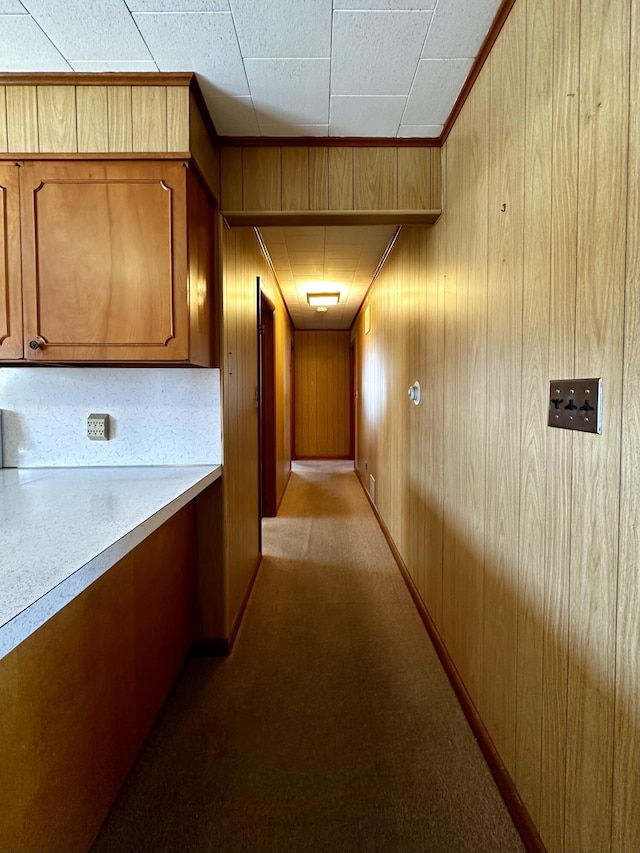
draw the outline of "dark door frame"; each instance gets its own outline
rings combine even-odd
[[[260,477],[260,517],[274,517],[277,513],[276,442],[276,426],[275,339],[275,306],[261,290],[258,277],[259,333],[259,404],[260,415],[259,419]]]

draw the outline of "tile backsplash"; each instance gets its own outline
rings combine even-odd
[[[185,368],[59,367],[0,367],[0,409],[2,413],[2,442],[4,466],[25,468],[86,466],[219,464],[222,460],[221,438],[220,369]],[[89,413],[108,413],[110,417],[110,440],[92,442],[86,436]]]

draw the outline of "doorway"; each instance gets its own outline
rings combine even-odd
[[[274,517],[277,512],[276,455],[276,421],[275,400],[276,396],[275,377],[275,306],[260,289],[260,280],[258,277],[259,339],[259,406],[260,410],[259,425],[260,485],[260,517]]]

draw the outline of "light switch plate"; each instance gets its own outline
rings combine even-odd
[[[592,378],[590,379],[552,380],[550,384],[548,426],[576,430],[601,434],[602,424],[602,378]]]

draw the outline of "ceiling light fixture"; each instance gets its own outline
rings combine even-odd
[[[328,310],[327,306],[318,306],[315,310],[319,313],[324,313],[328,311]]]
[[[319,306],[324,307],[338,305],[340,297],[340,292],[325,292],[321,293],[307,292],[307,298],[308,304],[312,307],[317,307]]]

